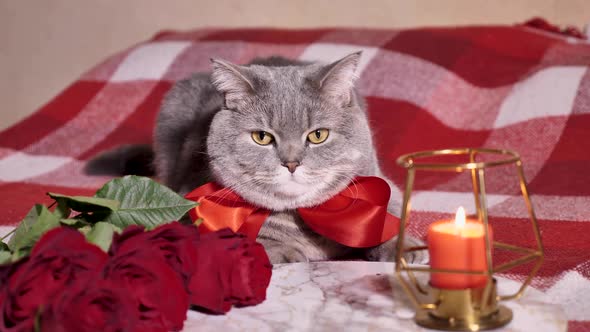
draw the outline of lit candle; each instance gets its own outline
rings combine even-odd
[[[460,206],[454,220],[441,220],[434,223],[429,227],[427,239],[430,258],[430,266],[434,269],[446,269],[476,271],[487,271],[484,232],[484,225],[476,219],[466,219],[464,209]],[[483,287],[487,281],[487,276],[483,275],[452,273],[432,273],[430,282],[433,287],[444,289],[459,289]],[[491,226],[489,229],[490,245],[493,240]]]

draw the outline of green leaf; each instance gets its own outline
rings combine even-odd
[[[82,218],[70,218],[66,219],[61,219],[60,222],[63,225],[69,226],[73,228],[79,229],[86,226],[90,226],[91,225],[89,222]]]
[[[36,241],[47,231],[60,225],[59,219],[50,211],[44,205],[36,204],[18,226],[15,232],[9,241],[8,246],[14,254],[23,249],[28,252],[28,249],[32,248]]]
[[[0,251],[8,251],[10,250],[7,244],[3,242],[0,242]]]
[[[117,210],[119,206],[119,202],[115,200],[103,198],[80,196],[69,196],[53,193],[47,193],[50,197],[57,201],[58,205],[58,210],[67,207],[79,212],[99,212],[112,211]]]
[[[15,262],[29,255],[29,254],[32,249],[32,247],[27,247],[15,251],[12,253],[11,260],[13,262]]]
[[[79,219],[73,218],[69,218],[67,219],[60,219],[60,222],[65,225],[72,226],[73,226],[81,222],[85,222]]]
[[[12,255],[10,251],[0,251],[0,265],[3,264],[10,262],[11,260]]]
[[[34,327],[33,325],[34,332],[42,332],[41,321],[42,316],[44,309],[44,305],[40,305],[38,308],[34,318]]]
[[[53,214],[59,219],[63,219],[68,218],[71,212],[71,210],[68,205],[67,205],[65,200],[61,200],[61,202],[58,202],[58,206],[54,209]]]
[[[86,235],[86,239],[90,242],[100,247],[103,251],[107,252],[110,247],[114,233],[120,233],[121,229],[111,224],[104,222],[97,222],[92,228]]]
[[[92,229],[91,225],[88,225],[84,226],[80,228],[78,228],[78,231],[82,233],[82,234],[86,236]]]
[[[104,214],[102,220],[113,224],[123,228],[129,225],[142,225],[148,228],[180,219],[188,211],[196,206],[195,202],[188,200],[166,187],[146,177],[130,176],[126,176],[122,178],[115,179],[107,183],[97,192],[95,196],[101,198],[116,200],[120,202],[119,209],[108,214]]]
[[[202,218],[197,218],[199,219],[195,220],[193,224],[198,227],[199,225],[200,227],[200,224],[204,222],[204,219]]]

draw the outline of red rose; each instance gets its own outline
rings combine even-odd
[[[99,279],[94,279],[86,284],[79,284],[73,288],[69,288],[57,296],[50,306],[44,309],[41,320],[41,331],[64,332],[116,332],[141,331],[135,328],[139,319],[137,311],[138,304],[134,298],[128,296],[127,290],[109,280]]]
[[[229,310],[232,304],[239,305],[251,305],[260,303],[264,300],[271,273],[271,267],[267,256],[262,246],[239,235],[235,234],[228,229],[204,236],[201,242],[197,228],[192,225],[184,225],[177,222],[173,222],[158,227],[150,231],[144,231],[143,227],[135,226],[128,227],[121,235],[115,235],[110,251],[112,255],[129,253],[138,248],[151,248],[167,261],[169,265],[182,277],[191,299],[191,303],[214,312],[225,312]]]
[[[65,227],[60,227],[51,230],[41,237],[33,249],[29,258],[13,266],[4,278],[3,289],[0,299],[0,331],[28,331],[32,330],[35,318],[40,306],[46,304],[65,288],[87,280],[98,274],[103,267],[108,257],[100,248],[87,242],[82,234],[76,230]]]
[[[24,264],[28,262],[28,257],[11,264],[0,265],[0,313],[0,331],[26,331],[29,327],[24,324],[16,325],[10,321],[6,324],[3,322],[7,319],[3,319],[4,307],[4,302],[5,304],[10,293],[7,286],[10,276]]]
[[[115,235],[110,248],[111,255],[115,253],[120,254],[131,251],[139,247],[150,247],[166,260],[169,265],[181,276],[188,291],[188,283],[197,263],[197,254],[194,243],[199,240],[199,233],[197,228],[193,225],[185,225],[178,222],[172,222],[157,227],[147,232],[141,226],[130,226],[120,235]]]
[[[219,231],[202,235],[197,245],[199,257],[197,268],[191,279],[189,287],[191,295],[191,303],[217,313],[223,313],[229,311],[232,305],[242,306],[260,304],[266,297],[266,290],[270,282],[272,271],[272,266],[262,245],[250,240],[246,236],[234,233],[227,228]]]
[[[146,244],[121,253],[115,252],[105,267],[104,274],[105,279],[109,279],[114,283],[127,289],[128,295],[135,299],[138,304],[136,309],[139,316],[137,331],[176,331],[182,329],[188,307],[188,295],[185,290],[184,284],[181,278],[168,264],[165,259],[159,256],[157,250],[150,247],[146,241]]]

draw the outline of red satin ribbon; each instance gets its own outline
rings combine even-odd
[[[297,209],[298,213],[306,224],[315,232],[344,245],[359,248],[376,246],[390,239],[398,234],[400,219],[386,212],[391,190],[388,185],[383,179],[376,177],[357,177],[347,188],[322,204],[314,207]],[[200,233],[205,233],[228,227],[234,231],[247,235],[250,239],[255,239],[266,218],[270,215],[270,211],[250,204],[228,188],[224,188],[214,183],[207,183],[186,195],[187,199],[199,202],[198,206],[191,210],[189,214],[192,220],[203,219],[199,227]]]

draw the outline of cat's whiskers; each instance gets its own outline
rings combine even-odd
[[[311,192],[309,196],[313,197],[312,200],[318,202],[312,206],[307,206],[312,209],[317,208],[326,199],[322,200],[321,198],[330,198],[325,195],[334,195],[338,193],[334,190],[343,186],[347,186],[347,190],[350,190],[354,198],[358,195],[359,189],[357,186],[357,182],[354,177],[355,170],[353,166],[348,167],[340,165],[325,169],[315,171],[310,170],[307,175],[312,178],[322,179],[326,179],[326,171],[332,176],[334,180],[323,182],[324,186],[313,186],[313,192]],[[354,189],[350,188],[351,183]]]
[[[233,192],[237,193],[241,191],[241,189],[251,187],[252,185],[256,186],[269,184],[267,182],[263,181],[264,180],[258,177],[254,177],[254,178],[247,179],[246,181],[242,181],[237,183],[231,184],[228,187],[224,188],[224,192],[222,197],[220,198],[222,199],[228,195],[232,192]]]
[[[362,185],[356,180],[356,176],[354,170],[350,167],[334,167],[330,169],[336,176],[345,179],[348,185],[349,186],[345,189],[350,191],[353,197],[357,197],[360,191],[359,189],[359,185],[362,187]],[[353,190],[354,187],[354,192]]]
[[[358,182],[355,177],[351,176],[349,172],[342,172],[336,174],[339,175],[339,176],[346,179],[348,184],[349,184],[346,188],[346,190],[350,191],[352,196],[354,197],[358,197],[360,190],[359,191],[359,186],[363,187],[362,186],[362,184],[358,183]],[[354,192],[351,186],[351,184],[354,189]]]
[[[219,191],[219,195],[217,196],[215,196],[215,198],[213,201],[216,203],[220,203],[230,194],[232,190],[231,189],[226,187],[227,188],[223,188]]]
[[[250,181],[246,182],[243,182],[234,184],[230,184],[229,186],[223,188],[219,191],[219,195],[216,196],[214,202],[219,203],[224,200],[229,195],[233,192],[234,193],[239,192],[240,188],[245,186],[253,182],[254,181]]]

